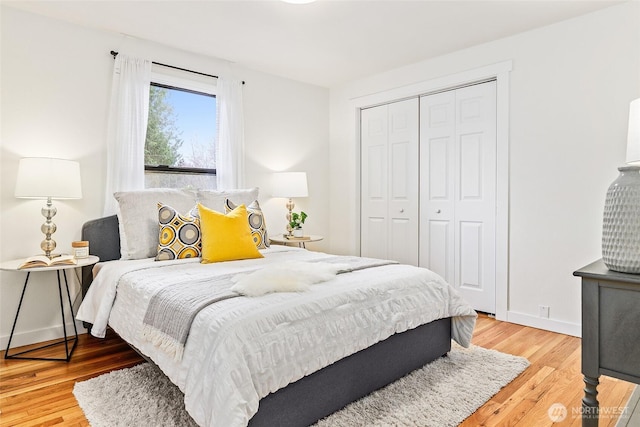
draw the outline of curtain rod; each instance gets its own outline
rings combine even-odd
[[[219,78],[218,76],[204,73],[187,69],[179,67],[161,63],[153,61],[152,64],[187,72],[213,78]],[[115,59],[119,52],[111,50],[110,53],[113,57]],[[245,83],[243,80],[242,82],[243,86]]]

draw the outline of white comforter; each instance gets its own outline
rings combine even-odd
[[[151,297],[161,284],[171,282],[172,278],[190,275],[196,280],[208,274],[240,273],[270,264],[293,260],[303,261],[328,256],[321,253],[279,246],[262,251],[266,258],[213,264],[201,264],[195,260],[155,262],[151,259],[134,261],[114,261],[103,263],[78,312],[77,319],[94,324],[92,334],[103,337],[108,323],[124,339],[149,356],[184,393],[186,409],[199,425],[224,427],[245,426],[256,412],[261,398],[348,355],[368,347],[392,335],[441,318],[452,317],[452,338],[465,347],[469,345],[477,315],[457,292],[434,273],[425,269],[404,265],[388,265],[339,275],[333,280],[311,286],[310,291],[295,293],[275,293],[257,297],[238,297],[216,303],[201,311],[194,320],[181,360],[177,362],[140,336],[145,312]]]

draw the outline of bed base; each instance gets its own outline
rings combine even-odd
[[[258,411],[249,422],[249,427],[271,427],[275,426],[298,427],[308,426],[374,391],[383,387],[449,352],[451,348],[451,318],[444,318],[392,336],[361,351],[342,359],[271,394],[260,400]],[[120,259],[118,218],[114,215],[90,221],[84,224],[82,230],[82,240],[89,240],[90,254],[100,257],[100,261]],[[92,281],[92,272],[90,267],[84,267],[82,274],[83,297]],[[89,330],[91,325],[84,324]]]
[[[269,427],[276,426],[299,427],[307,426],[341,409],[345,406],[400,378],[449,352],[451,347],[451,318],[444,318],[392,336],[366,349],[340,360],[269,395],[260,400],[259,409],[249,423],[249,427]]]
[[[340,360],[265,397],[260,400],[258,412],[249,421],[248,427],[302,427],[309,426],[343,408],[349,404],[391,383],[437,359],[445,356],[451,350],[451,318],[444,318],[392,336],[361,351]],[[154,361],[132,345],[127,344],[149,363],[157,367]]]

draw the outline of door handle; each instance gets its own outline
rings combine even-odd
[[[436,211],[436,214],[440,214],[441,212],[440,208],[439,210],[438,208]]]

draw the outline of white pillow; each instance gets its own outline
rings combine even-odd
[[[259,191],[259,187],[249,189],[225,190],[220,191],[216,190],[198,190],[197,193],[198,202],[208,208],[221,213],[225,213],[225,204],[226,198],[230,200],[236,205],[245,204],[243,205],[248,206],[253,202],[258,199]]]
[[[119,208],[117,213],[119,224],[121,251],[121,259],[125,260],[149,258],[156,256],[159,242],[158,233],[158,213],[157,206],[158,202],[169,205],[180,212],[187,212],[196,204],[196,195],[193,190],[164,189],[148,189],[144,190],[114,193]]]
[[[289,261],[278,264],[273,264],[248,274],[244,273],[236,275],[230,280],[235,283],[230,289],[244,296],[254,297],[276,292],[302,292],[308,290],[310,285],[331,280],[340,272],[349,268],[348,264],[343,264],[320,262]]]

